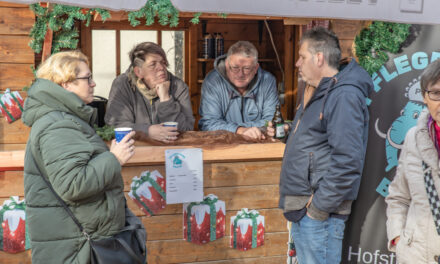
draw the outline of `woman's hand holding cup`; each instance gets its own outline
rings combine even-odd
[[[113,153],[118,160],[121,165],[123,165],[134,155],[135,145],[134,147],[134,142],[135,142],[133,138],[136,132],[132,131],[127,134],[118,142],[116,142],[116,139],[112,140],[112,143],[110,148],[110,152]]]

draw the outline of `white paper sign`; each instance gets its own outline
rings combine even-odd
[[[185,203],[194,202],[199,202],[203,200],[203,160],[202,149],[198,148],[188,148],[186,149],[171,149],[165,150],[166,180],[166,192],[167,196],[166,200],[167,204]]]

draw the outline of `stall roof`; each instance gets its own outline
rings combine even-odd
[[[240,14],[266,16],[299,17],[322,18],[337,18],[355,20],[373,20],[388,21],[406,23],[433,24],[440,24],[440,16],[437,14],[440,9],[440,0],[270,0],[180,0],[171,0],[174,6],[181,11],[235,14]]]
[[[101,8],[115,11],[124,10],[129,11],[138,10],[146,4],[147,0],[49,0],[45,1],[33,0],[3,0],[1,1],[10,2],[24,4],[30,4],[42,2],[63,4],[66,5],[77,6],[91,8]]]
[[[440,16],[437,14],[440,9],[440,0],[269,0],[170,0],[178,10],[185,12],[196,12],[219,13],[248,15],[265,16],[288,17],[317,18],[337,18],[355,20],[375,20],[408,23],[431,24],[440,24]],[[139,10],[148,0],[48,0],[48,2],[87,7],[98,7],[110,10]],[[35,3],[41,1],[35,0],[3,0],[3,1],[27,4]]]

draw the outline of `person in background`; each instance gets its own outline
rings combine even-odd
[[[410,129],[406,135],[395,176],[389,187],[389,195],[385,198],[386,204],[388,249],[396,253],[397,263],[440,263],[440,206],[439,193],[440,189],[439,164],[440,148],[439,144],[440,140],[440,60],[436,60],[427,67],[422,74],[420,84],[424,101],[428,108],[423,110],[418,118],[417,125]]]
[[[142,42],[137,45],[130,51],[129,55],[131,64],[125,73],[122,74],[113,81],[109,97],[105,118],[105,122],[109,125],[117,127],[130,127],[137,131],[143,132],[153,140],[169,143],[176,140],[179,133],[172,127],[163,126],[163,123],[173,121],[178,123],[178,131],[185,131],[194,130],[194,118],[191,105],[188,86],[183,81],[167,71],[168,62],[164,50],[158,45],[152,42]]]
[[[280,178],[280,196],[279,205],[290,225],[290,233],[294,241],[298,260],[300,264],[326,263],[331,264],[340,263],[341,259],[345,223],[351,211],[351,204],[357,197],[360,184],[367,144],[369,115],[366,103],[366,98],[373,88],[372,80],[368,73],[353,60],[340,64],[341,54],[338,37],[332,32],[323,28],[316,28],[304,33],[300,43],[299,57],[296,63],[301,77],[307,84],[302,94],[299,106],[287,137]],[[273,136],[275,129],[269,124],[268,135]]]
[[[126,208],[123,180],[121,174],[121,167],[134,155],[134,131],[127,135],[117,145],[113,139],[109,149],[92,128],[97,115],[93,108],[86,104],[92,102],[95,83],[92,78],[87,57],[79,51],[67,51],[54,54],[39,67],[36,74],[38,78],[29,90],[24,106],[22,121],[32,129],[27,143],[24,165],[24,192],[26,199],[26,223],[29,228],[32,251],[32,264],[59,263],[90,263],[90,244],[66,211],[59,203],[43,178],[47,178],[55,192],[64,200],[85,230],[93,239],[109,237],[118,233],[125,226],[126,221],[142,225],[141,221]],[[146,234],[139,242],[145,245]]]
[[[230,47],[227,54],[217,58],[214,63],[214,70],[209,73],[203,81],[201,95],[201,102],[199,110],[200,115],[199,126],[199,130],[225,130],[252,138],[257,139],[265,139],[264,135],[259,128],[265,126],[266,120],[272,120],[275,110],[277,104],[279,104],[275,78],[269,73],[259,68],[258,59],[258,52],[254,45],[247,41],[238,41]]]

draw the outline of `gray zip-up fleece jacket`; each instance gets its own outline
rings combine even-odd
[[[250,82],[248,90],[246,94],[242,96],[228,80],[226,77],[225,64],[226,54],[217,58],[214,63],[215,69],[208,74],[203,82],[201,95],[201,101],[199,111],[201,118],[199,121],[199,129],[204,131],[219,130],[226,130],[235,133],[238,127],[259,127],[264,126],[266,120],[272,120],[276,106],[279,102],[276,87],[276,81],[272,74],[259,68],[257,73],[253,80]]]
[[[168,72],[170,83],[170,100],[164,102],[160,102],[158,97],[153,99],[151,104],[142,94],[136,86],[136,80],[134,75],[129,68],[126,73],[120,75],[113,81],[109,97],[105,118],[105,122],[110,125],[117,127],[130,127],[137,131],[145,132],[148,136],[148,129],[150,125],[164,123],[162,122],[174,121],[178,122],[178,130],[183,131],[193,130],[195,121],[192,110],[188,86],[181,80]]]
[[[339,73],[332,78],[323,78],[305,109],[302,101],[298,109],[287,140],[282,167],[280,183],[280,198],[279,205],[285,212],[299,210],[305,206],[313,193],[313,198],[308,210],[309,214],[314,218],[324,220],[332,213],[346,215],[350,214],[352,200],[357,198],[363,167],[367,143],[369,114],[366,103],[366,98],[372,89],[373,85],[371,78],[366,71],[353,60],[348,64],[341,65]]]

